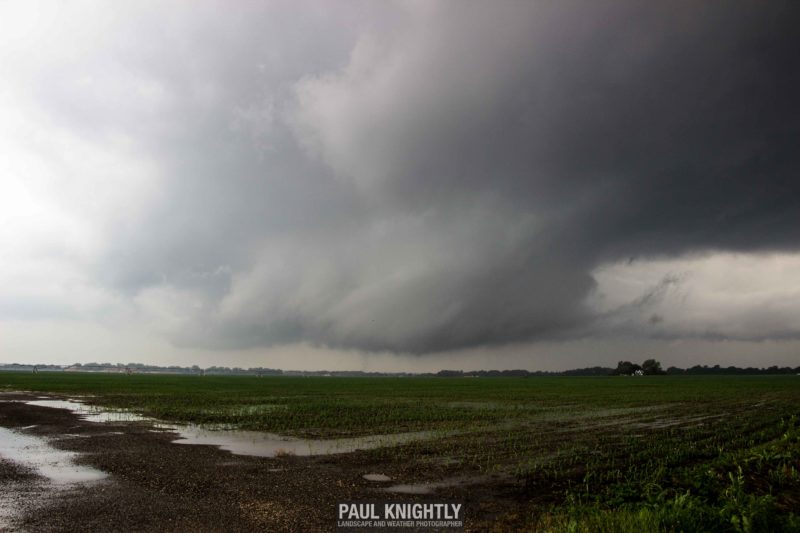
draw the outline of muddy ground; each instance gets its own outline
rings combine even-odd
[[[29,394],[5,393],[0,400],[0,426],[47,438],[52,447],[81,453],[75,462],[107,472],[107,479],[66,487],[56,487],[32,471],[0,457],[0,530],[11,531],[333,531],[336,526],[336,503],[349,500],[435,501],[448,500],[465,503],[467,531],[516,529],[529,511],[530,502],[525,500],[515,481],[509,478],[484,478],[482,482],[439,488],[432,494],[386,494],[379,489],[398,483],[418,483],[461,475],[468,479],[475,472],[458,472],[451,466],[434,467],[409,464],[379,464],[362,452],[314,457],[252,457],[235,455],[212,446],[181,445],[170,442],[177,436],[169,431],[155,431],[149,422],[88,422],[67,410],[27,405],[23,402],[37,397]],[[362,476],[373,472],[391,476],[391,482],[366,481]]]

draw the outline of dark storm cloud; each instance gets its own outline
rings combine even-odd
[[[471,197],[482,192],[503,195],[522,210],[545,211],[556,223],[549,227],[562,245],[565,235],[577,254],[670,252],[692,247],[794,246],[797,242],[797,156],[798,125],[796,95],[800,82],[795,31],[797,5],[775,3],[769,7],[738,2],[722,6],[678,4],[644,6],[632,3],[581,3],[523,7],[508,3],[433,14],[437,35],[409,33],[408,37],[429,40],[430,49],[405,52],[416,43],[389,43],[390,50],[367,67],[388,70],[388,80],[348,73],[333,82],[322,80],[304,100],[312,109],[310,120],[325,126],[326,113],[337,119],[319,141],[330,162],[355,175],[405,206],[435,205],[466,192]],[[326,99],[339,97],[349,114],[328,113]],[[390,92],[372,106],[369,96],[386,81]],[[410,63],[407,69],[381,66],[380,61]],[[351,89],[366,101],[347,101],[346,90]],[[337,137],[349,135],[359,142],[349,146]],[[355,132],[338,132],[340,125],[352,125]]]
[[[340,3],[335,14],[315,4],[273,4],[268,7],[203,4],[201,9],[140,13],[91,58],[48,70],[35,87],[53,115],[91,139],[123,134],[159,162],[161,184],[157,198],[132,223],[114,229],[115,238],[94,268],[99,279],[133,298],[153,288],[194,295],[200,301],[171,338],[180,345],[240,348],[303,341],[338,347],[420,353],[578,334],[595,318],[583,302],[595,286],[591,271],[602,263],[643,256],[668,256],[696,250],[795,250],[800,243],[800,185],[798,166],[800,68],[797,2],[508,2]],[[83,71],[94,72],[100,86],[91,92],[68,82]]]

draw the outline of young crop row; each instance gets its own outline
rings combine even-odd
[[[800,498],[800,435],[796,415],[780,417],[780,409],[764,416],[763,412],[756,420],[750,419],[743,423],[715,426],[716,435],[697,433],[680,439],[658,434],[632,448],[626,446],[627,459],[621,461],[619,456],[600,457],[577,470],[559,466],[545,474],[555,478],[547,481],[565,486],[563,501],[538,517],[538,529],[545,531],[729,531],[734,532],[773,531],[800,531],[800,516],[796,515]],[[529,483],[540,483],[543,478],[541,473],[529,472]],[[791,412],[791,406],[783,414]]]

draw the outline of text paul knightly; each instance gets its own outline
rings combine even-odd
[[[463,504],[448,502],[347,502],[337,504],[337,528],[427,528],[463,528]]]

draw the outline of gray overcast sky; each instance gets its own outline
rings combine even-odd
[[[800,2],[476,1],[360,2],[0,1],[0,362],[115,362],[425,371],[444,367],[558,369],[658,356],[664,364],[799,365],[800,355]]]

